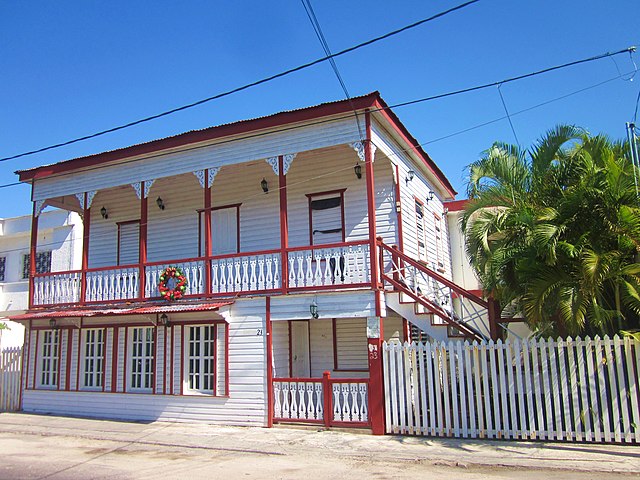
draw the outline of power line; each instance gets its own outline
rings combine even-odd
[[[326,55],[331,57],[332,53],[315,13],[310,0],[300,0],[305,10],[318,39]],[[334,72],[349,103],[354,114],[356,123],[361,141],[363,141],[365,136],[362,131],[359,120],[359,117],[345,83],[340,73],[334,58],[332,56],[329,61]]]
[[[387,33],[332,54],[281,72],[209,97],[147,117],[91,134],[49,146],[7,157],[0,158],[0,162],[11,160],[62,147],[124,129],[147,122],[204,104],[277,79],[351,52],[393,36],[462,9],[480,1],[481,0],[470,0],[462,4]]]
[[[628,72],[603,81],[537,104],[515,112],[511,113],[511,116],[519,115],[535,109],[564,99],[572,96],[598,87],[616,80],[626,75],[632,74],[634,72]],[[424,146],[442,141],[467,132],[507,119],[506,115],[464,129],[438,138],[421,143],[420,146]],[[323,177],[342,172],[351,171],[353,167],[347,166],[328,172],[297,182],[288,184],[288,188],[313,181]],[[380,160],[394,156],[397,157],[399,153],[406,153],[411,149],[399,149],[397,153],[395,152],[388,155],[378,151],[376,159]],[[100,235],[93,234],[90,239],[94,241],[113,238],[112,233],[106,232]],[[52,246],[67,243],[74,240],[71,239],[60,242],[54,242],[43,244],[39,244],[39,247]],[[264,193],[260,192],[240,199],[238,203],[243,203],[253,198],[263,195]],[[20,248],[0,250],[0,254],[12,252],[26,251],[28,248]],[[183,217],[184,213],[174,215],[164,216],[163,220]],[[281,187],[273,191],[279,191]],[[20,181],[19,184],[26,185]]]
[[[431,96],[403,102],[371,110],[371,113],[413,105],[438,99],[474,91],[499,85],[499,84],[513,82],[521,79],[528,78],[575,65],[593,61],[627,52],[635,51],[635,46],[612,53],[607,53],[563,64],[503,80]],[[351,117],[351,114],[319,120],[301,125],[288,126],[265,132],[253,133],[218,142],[214,145],[220,145],[297,129],[312,126],[339,121]],[[198,146],[182,148],[181,153],[209,147],[211,145]],[[148,159],[161,157],[174,153],[161,152],[144,157]],[[109,165],[96,165],[82,170],[91,171],[109,167]],[[577,91],[577,93],[606,83],[621,77],[617,76],[611,79],[597,84],[591,87]],[[23,182],[15,182],[10,184],[0,185],[0,189],[23,184]],[[126,164],[135,162],[139,159],[130,159],[119,164]],[[74,172],[57,174],[56,177],[60,177],[74,174]],[[559,98],[567,98],[570,94]],[[515,113],[522,113],[527,109]],[[503,117],[498,120],[502,120],[508,117]],[[426,144],[417,144],[421,146]]]

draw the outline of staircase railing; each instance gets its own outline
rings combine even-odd
[[[436,317],[442,325],[446,325],[462,336],[468,337],[479,340],[486,339],[489,335],[488,327],[492,320],[490,316],[493,312],[488,302],[451,281],[422,263],[410,257],[394,246],[390,246],[378,239],[381,282],[391,285],[397,291],[406,295]]]

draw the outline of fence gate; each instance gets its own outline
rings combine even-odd
[[[22,348],[20,347],[14,347],[0,350],[0,411],[15,411],[19,409]]]
[[[619,442],[640,444],[640,341],[615,336],[614,338],[539,340],[507,342],[472,342],[383,344],[386,428],[387,433],[475,438],[533,439],[592,442]]]

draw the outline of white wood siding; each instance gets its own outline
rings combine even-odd
[[[395,341],[398,342],[403,342],[406,340],[405,335],[403,328],[403,323],[402,318],[390,316],[383,319],[384,340],[387,342]]]
[[[126,341],[127,329],[120,327],[118,330],[118,349],[117,353],[118,357],[118,362],[116,384],[116,392],[124,392],[124,390],[126,379],[124,360],[125,356],[125,345]]]
[[[232,137],[224,139],[217,145],[201,146],[191,146],[173,152],[161,153],[126,160],[100,169],[98,174],[92,169],[56,177],[51,177],[36,181],[33,188],[33,200],[53,198],[85,191],[93,191],[150,179],[157,179],[217,166],[229,165],[276,156],[281,154],[301,152],[352,142],[359,140],[358,128],[352,117],[299,128],[292,128],[272,134],[257,136],[236,141],[230,141]],[[365,122],[362,117],[361,124]]]
[[[180,387],[181,344],[180,337],[181,328],[174,325],[174,381],[175,395],[163,395],[160,384],[156,395],[145,394],[100,392],[77,392],[30,390],[24,392],[24,411],[125,419],[181,421],[204,421],[214,423],[246,425],[264,425],[266,421],[266,405],[265,310],[265,299],[239,300],[222,314],[229,323],[229,398],[224,398],[224,368],[218,370],[218,380],[219,396],[179,395]],[[206,312],[172,315],[171,321],[188,320],[201,320],[205,323],[213,319],[221,319],[216,313]],[[89,327],[108,322],[122,321],[122,317],[104,317],[88,320],[83,327]],[[161,366],[164,348],[159,334],[157,358]],[[224,327],[218,329],[219,348],[224,349]],[[123,363],[124,344],[119,342],[119,369]],[[219,351],[219,364],[224,365],[224,353]],[[74,350],[73,366],[77,362],[77,346]],[[124,329],[120,328],[118,337],[124,339]],[[130,317],[129,321],[136,321],[136,317]],[[107,349],[107,362],[111,356]],[[161,367],[157,377],[162,376]]]
[[[70,377],[69,390],[76,390],[78,383],[78,362],[77,362],[79,347],[79,337],[80,331],[76,329],[71,330],[72,336],[72,346],[70,370]]]
[[[111,391],[112,373],[113,345],[113,328],[106,328],[106,336],[104,344],[105,351],[103,368],[105,373],[104,374],[104,391]]]
[[[30,346],[28,352],[29,357],[28,366],[28,371],[27,384],[28,388],[34,388],[34,382],[35,372],[37,368],[36,357],[37,359],[37,354],[36,350],[41,348],[39,342],[37,341],[38,331],[36,330],[31,330],[29,333],[29,344]]]
[[[296,295],[271,297],[271,317],[272,321],[306,319],[310,318],[309,305],[315,300],[318,306],[319,319],[365,317],[375,316],[375,300],[374,293],[369,290],[355,293],[341,293],[310,295]]]
[[[360,318],[342,319],[336,320],[336,342],[337,370],[364,370],[368,369],[367,338],[366,323],[366,319]]]
[[[164,327],[156,327],[156,345],[155,368],[154,379],[155,383],[156,393],[163,393],[164,381],[164,369],[165,359],[164,355],[165,349],[165,331]]]
[[[60,354],[60,364],[59,368],[60,376],[58,382],[59,389],[63,389],[66,387],[67,383],[66,367],[67,363],[67,349],[70,331],[65,329],[60,331],[60,341],[59,348],[61,349]]]

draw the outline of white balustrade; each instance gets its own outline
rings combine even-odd
[[[147,265],[145,268],[145,298],[156,297],[160,296],[158,289],[158,285],[160,281],[160,277],[164,270],[169,266],[181,269],[187,281],[186,289],[183,295],[192,295],[203,294],[205,290],[205,280],[204,276],[205,270],[205,262],[202,260],[194,260],[196,261],[179,262],[170,262],[160,265]]]
[[[44,276],[37,276],[33,278],[33,305],[45,305],[69,303],[76,303],[80,301],[81,281],[81,272],[62,272],[60,273],[51,273]]]
[[[274,418],[283,420],[316,421],[320,421],[324,419],[323,403],[323,392],[322,379],[310,381],[285,381],[273,380],[274,404]]]
[[[256,292],[281,288],[280,252],[255,255],[248,254],[239,256],[220,258],[211,259],[211,286],[213,294],[227,293]]]
[[[368,244],[353,245],[325,248],[313,248],[292,251],[288,253],[289,271],[289,288],[300,288],[326,286],[353,285],[366,284],[370,282],[369,252]]]
[[[134,299],[139,297],[139,269],[136,267],[117,267],[112,269],[86,272],[86,301],[91,302],[113,300]]]
[[[368,422],[368,386],[367,382],[338,382],[333,380],[332,390],[333,398],[333,422],[364,423]]]

